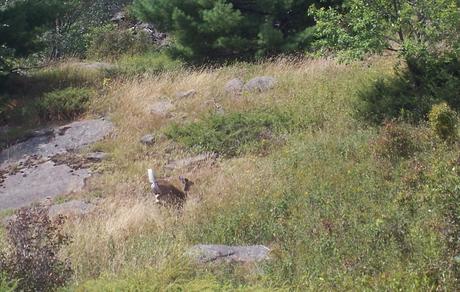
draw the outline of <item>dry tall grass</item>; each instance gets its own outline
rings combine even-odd
[[[166,139],[162,134],[162,129],[172,123],[182,123],[198,120],[205,114],[216,110],[216,104],[221,105],[225,112],[239,111],[258,108],[296,108],[297,114],[310,119],[312,126],[310,131],[326,131],[342,136],[356,128],[356,123],[349,114],[354,97],[348,95],[355,83],[375,76],[380,72],[389,72],[393,63],[388,60],[376,60],[370,68],[365,63],[341,65],[332,60],[319,60],[282,58],[253,65],[243,63],[221,68],[182,71],[135,79],[129,78],[106,81],[103,88],[105,93],[93,102],[92,108],[97,112],[106,111],[117,127],[115,137],[93,147],[111,153],[111,159],[104,164],[105,173],[93,179],[91,187],[84,196],[96,196],[102,199],[95,213],[69,225],[68,229],[75,239],[67,252],[71,255],[77,283],[104,275],[117,274],[127,270],[134,271],[148,267],[158,269],[172,258],[180,258],[190,241],[187,237],[191,225],[204,223],[207,217],[220,212],[231,202],[249,200],[254,196],[270,198],[282,194],[283,185],[277,178],[277,169],[273,165],[272,156],[261,157],[251,154],[226,160],[220,159],[212,167],[169,170],[163,168],[169,161],[193,155],[190,151]],[[160,176],[173,179],[182,173],[195,182],[190,199],[181,215],[161,208],[153,204],[146,175],[146,168],[154,168]],[[223,88],[227,81],[234,78],[240,78],[246,81],[257,76],[275,76],[278,80],[277,86],[272,90],[261,93],[243,93],[240,97],[226,93]],[[154,102],[167,100],[174,104],[175,108],[168,117],[152,114],[148,110]],[[158,137],[154,146],[145,146],[138,143],[141,137],[152,132]],[[181,99],[177,98],[175,93],[192,89],[198,91],[195,96]]]

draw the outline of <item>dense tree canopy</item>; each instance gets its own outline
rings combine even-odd
[[[308,6],[321,3],[315,0],[257,0],[253,1],[231,0],[135,0],[133,7],[134,12],[140,19],[154,23],[161,29],[172,33],[177,42],[177,49],[184,56],[195,59],[215,59],[259,56],[288,51],[307,47],[311,41],[313,21],[306,13]]]
[[[67,9],[68,2],[57,0],[12,0],[3,2],[0,6],[0,72],[5,70],[9,66],[9,62],[12,57],[25,56],[34,51],[40,48],[43,44],[39,39],[42,34],[53,26],[55,19]]]
[[[431,55],[436,58],[442,55],[459,53],[460,33],[460,13],[457,0],[381,0],[377,1],[369,0],[346,0],[343,6],[336,8],[310,8],[310,14],[315,16],[317,27],[318,43],[322,49],[338,51],[343,57],[352,58],[357,58],[369,53],[380,53],[387,49],[398,52],[407,60]]]
[[[368,118],[375,120],[398,117],[400,115],[409,117],[416,120],[424,118],[433,104],[444,101],[454,108],[460,111],[460,12],[457,0],[346,0],[342,6],[328,9],[311,7],[310,12],[317,20],[316,33],[320,52],[333,51],[346,59],[356,59],[368,54],[382,53],[387,50],[396,52],[401,60],[396,77],[390,82],[380,79],[369,92],[363,95]]]

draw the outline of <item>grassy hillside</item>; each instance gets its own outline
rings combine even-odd
[[[75,273],[74,282],[65,289],[81,291],[133,291],[156,290],[188,291],[245,290],[253,291],[294,290],[454,290],[458,285],[459,267],[454,258],[458,255],[459,217],[459,145],[440,141],[427,125],[411,125],[395,121],[376,126],[362,121],[357,114],[360,103],[359,94],[369,88],[378,77],[392,76],[394,61],[387,57],[343,66],[330,60],[281,59],[255,64],[238,64],[212,69],[182,69],[178,67],[160,74],[140,77],[107,77],[98,84],[98,93],[88,105],[87,115],[106,113],[117,126],[116,136],[93,147],[110,153],[110,159],[101,166],[104,172],[91,181],[90,190],[80,196],[102,199],[98,211],[83,220],[69,222],[67,230],[73,237],[72,244],[63,252],[71,258]],[[272,260],[256,266],[197,266],[184,255],[187,247],[199,243],[228,244],[264,244],[272,249]],[[195,182],[190,197],[181,215],[153,204],[146,175],[146,168],[154,168],[163,177],[187,176]],[[248,80],[256,76],[274,76],[279,81],[274,89],[260,93],[229,94],[224,91],[225,82],[236,77]],[[217,163],[189,169],[168,170],[163,167],[168,161],[210,150],[221,153]],[[167,100],[176,106],[170,117],[149,113],[149,105]],[[156,142],[153,146],[143,146],[138,140],[149,132],[155,134]],[[175,93],[192,89],[198,91],[194,97],[178,99]],[[231,134],[234,140],[225,140]]]

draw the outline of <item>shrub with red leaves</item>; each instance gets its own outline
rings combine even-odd
[[[59,217],[52,221],[48,215],[48,208],[39,206],[40,207],[24,208],[17,210],[14,217],[8,222],[7,231],[7,237],[8,245],[7,249],[1,252],[0,261],[0,271],[6,274],[9,278],[18,280],[18,289],[25,291],[48,291],[64,285],[72,275],[69,259],[61,260],[58,255],[61,248],[69,243],[69,237],[63,233],[64,217]]]

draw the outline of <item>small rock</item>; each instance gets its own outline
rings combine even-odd
[[[241,263],[250,263],[263,261],[269,259],[269,255],[270,249],[267,247],[262,245],[248,246],[236,246],[214,245],[201,245],[196,245],[189,249],[188,253],[191,257],[195,258],[198,262],[203,264],[212,262]]]
[[[82,216],[87,214],[91,212],[95,207],[95,205],[81,201],[77,200],[74,200],[60,204],[51,206],[48,212],[48,213],[50,217],[54,217],[58,215],[64,215],[69,217],[74,216]]]
[[[274,77],[264,76],[260,77],[258,77],[254,78],[247,82],[245,86],[244,87],[245,90],[250,91],[258,91],[260,92],[268,90],[274,87],[277,81]]]
[[[155,139],[154,135],[150,134],[146,134],[148,135],[143,136],[140,141],[142,144],[149,145],[153,145],[155,143]]]
[[[175,107],[171,102],[167,101],[158,101],[160,102],[156,102],[149,106],[149,112],[152,114],[158,115],[163,117],[167,117],[170,116],[170,112],[174,110],[176,108]]]
[[[241,92],[244,86],[244,82],[241,80],[237,78],[236,78],[227,82],[224,88],[225,91],[229,93],[237,93]]]
[[[87,159],[91,161],[98,162],[99,162],[106,159],[108,157],[107,153],[101,152],[94,152],[92,153],[88,153],[86,156]]]
[[[180,92],[176,93],[176,97],[179,99],[188,98],[195,96],[197,93],[197,91],[193,89],[192,90]]]
[[[63,126],[61,127],[60,127],[56,130],[57,134],[61,136],[65,134],[67,130],[71,128],[70,126]]]

